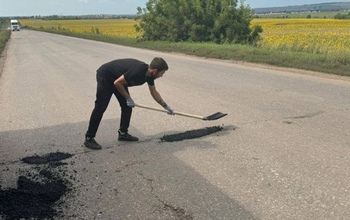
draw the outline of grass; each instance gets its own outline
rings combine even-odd
[[[10,37],[11,33],[11,31],[7,30],[0,30],[0,53],[1,55],[3,51],[6,45],[6,44]]]
[[[10,30],[6,30],[0,29],[0,77],[2,74],[3,63],[2,56],[3,52],[6,46],[6,44],[10,38],[11,34],[11,31]]]
[[[11,34],[11,32],[8,28],[10,21],[8,19],[4,18],[0,18],[0,55],[2,55],[2,53],[6,45],[6,44],[10,38]]]

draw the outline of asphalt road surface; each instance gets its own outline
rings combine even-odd
[[[13,32],[7,51],[0,80],[0,184],[3,190],[16,187],[16,181],[21,172],[34,166],[22,163],[21,158],[55,152],[69,153],[74,156],[65,160],[68,175],[74,176],[72,190],[61,198],[57,206],[61,211],[60,219],[281,219],[349,219],[350,213],[350,81],[345,78],[313,74],[300,71],[193,57],[174,53],[163,53],[32,31]],[[164,113],[138,108],[134,109],[129,133],[139,137],[140,141],[136,143],[117,142],[117,131],[119,124],[120,111],[117,101],[113,98],[105,114],[97,135],[96,140],[103,146],[102,150],[94,151],[81,147],[94,103],[96,86],[95,75],[96,69],[105,62],[120,58],[136,58],[148,63],[156,56],[164,57],[170,68],[162,78],[156,80],[156,87],[164,99],[174,110],[205,116],[220,111],[229,115],[216,121],[206,121],[180,116],[171,116]],[[222,131],[204,137],[176,142],[160,142],[159,139],[166,135],[201,129],[214,126],[223,126]],[[149,94],[147,85],[131,88],[130,92],[135,102],[154,107],[160,107]]]

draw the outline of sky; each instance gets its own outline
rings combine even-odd
[[[0,17],[19,16],[32,16],[39,15],[43,16],[52,15],[79,15],[102,14],[116,14],[120,15],[127,14],[136,14],[138,5],[143,8],[148,0],[0,0]],[[350,2],[345,0],[268,0],[245,0],[245,5],[248,5],[252,8],[275,7],[281,6],[298,5],[321,3],[340,2]]]

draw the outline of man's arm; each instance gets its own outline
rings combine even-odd
[[[114,81],[114,85],[121,94],[126,100],[131,99],[130,95],[129,94],[126,90],[124,86],[125,84],[126,86],[127,82],[125,79],[124,75],[123,75],[118,78],[118,79]]]
[[[149,86],[149,90],[152,96],[157,103],[158,103],[164,108],[168,111],[168,114],[174,114],[173,111],[173,109],[165,103],[161,96],[156,89],[155,85],[147,85]]]
[[[167,105],[164,101],[161,96],[156,89],[157,88],[153,85],[149,85],[149,89],[152,96],[154,100],[158,103],[164,108],[168,107],[167,106]]]
[[[127,91],[124,86],[127,85],[127,81],[125,79],[124,75],[123,75],[118,78],[118,79],[114,81],[114,85],[120,93],[126,100],[127,106],[132,108],[135,107],[135,103],[134,102],[131,98],[131,97]]]

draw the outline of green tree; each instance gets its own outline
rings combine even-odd
[[[336,19],[350,19],[350,13],[346,14],[337,13],[334,17]]]
[[[136,26],[136,30],[142,33],[142,40],[152,40],[183,41],[204,42],[227,43],[244,43],[253,44],[259,39],[259,35],[262,31],[261,26],[250,27],[250,23],[253,18],[253,12],[250,7],[244,5],[244,0],[241,0],[239,6],[236,0],[149,0],[146,4],[146,8],[138,7],[138,13],[139,25]]]

